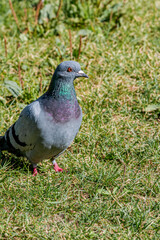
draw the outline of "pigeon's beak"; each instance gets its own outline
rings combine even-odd
[[[81,70],[77,73],[76,74],[76,78],[81,77],[89,78],[87,74],[86,74]]]

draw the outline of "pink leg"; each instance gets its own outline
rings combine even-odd
[[[35,168],[37,167],[33,168],[33,176],[36,176],[38,172],[37,173],[37,168]]]
[[[37,171],[37,164],[32,163],[33,167],[33,176],[36,176],[38,172]]]
[[[57,162],[54,160],[53,161],[54,170],[57,172],[63,172],[64,170],[58,166]]]

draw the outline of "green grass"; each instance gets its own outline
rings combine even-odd
[[[70,45],[68,29],[71,29],[73,50],[72,59],[77,60],[78,56],[80,30],[84,29],[82,39],[82,47],[79,61],[83,70],[89,75],[89,79],[77,79],[75,86],[79,102],[83,110],[83,121],[80,131],[71,147],[62,155],[57,160],[60,166],[69,170],[62,173],[56,174],[50,161],[46,160],[39,164],[39,173],[36,177],[32,177],[30,166],[26,159],[16,157],[5,152],[1,158],[0,185],[0,239],[118,239],[153,240],[160,239],[160,177],[159,172],[160,146],[159,111],[145,111],[146,107],[152,104],[158,105],[160,96],[160,14],[160,1],[135,0],[131,1],[111,1],[108,6],[105,1],[63,1],[58,19],[55,18],[58,7],[59,1],[53,7],[53,16],[35,27],[34,20],[35,11],[30,1],[11,0],[19,20],[20,30],[18,29],[8,4],[5,0],[1,0],[0,7],[0,60],[1,68],[0,91],[0,135],[4,134],[8,127],[17,119],[20,112],[25,106],[40,96],[46,90],[56,66],[63,60],[70,60]],[[9,88],[6,81],[15,81],[20,88],[18,70],[18,62],[21,68],[21,77],[24,83],[24,90],[19,90],[14,94],[15,86]],[[7,56],[5,56],[4,35],[7,42]],[[24,8],[27,9],[28,18],[25,19]],[[27,26],[30,31],[23,33]],[[53,2],[46,0],[45,5]],[[42,90],[40,84],[42,78]]]

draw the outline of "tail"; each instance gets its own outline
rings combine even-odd
[[[4,136],[0,136],[0,153],[3,149],[4,151],[4,146],[5,140]]]

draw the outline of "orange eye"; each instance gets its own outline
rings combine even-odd
[[[72,68],[69,67],[67,70],[67,72],[72,72]]]

